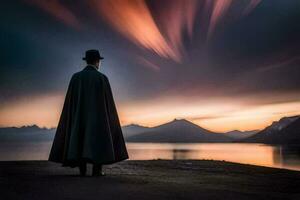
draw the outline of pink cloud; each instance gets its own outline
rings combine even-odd
[[[53,16],[63,23],[73,27],[76,28],[80,28],[80,24],[77,18],[69,8],[68,8],[64,5],[58,0],[27,0],[25,1],[40,8],[46,12]]]

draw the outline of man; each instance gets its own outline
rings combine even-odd
[[[98,71],[102,58],[98,50],[87,50],[84,59],[88,65],[82,70],[73,74],[70,81],[54,139],[48,160],[55,162],[62,163],[62,166],[79,167],[81,176],[86,176],[87,163],[93,163],[92,176],[104,175],[102,168],[102,164],[109,164],[124,160],[129,158],[125,144],[110,84],[106,75]]]

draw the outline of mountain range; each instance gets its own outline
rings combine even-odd
[[[137,124],[130,124],[122,127],[124,137],[127,142],[159,142],[180,143],[204,142],[208,143],[213,142],[232,142],[255,143],[287,144],[300,144],[300,116],[294,116],[290,117],[286,117],[282,118],[278,121],[273,122],[271,125],[260,131],[256,130],[250,131],[243,131],[235,130],[224,133],[217,133],[201,127],[185,119],[176,119],[160,125],[152,127],[141,126]],[[35,125],[30,126],[14,127],[8,127],[0,128],[0,142],[24,142],[47,141],[52,141],[55,134],[56,128],[46,129],[48,128],[41,128]]]
[[[56,129],[57,128],[46,129],[48,128],[41,128],[36,125],[28,125],[30,126],[14,127],[8,127],[0,128],[0,141],[1,143],[12,142],[30,142],[49,141],[53,141]]]

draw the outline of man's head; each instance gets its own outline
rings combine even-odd
[[[99,67],[102,59],[103,59],[105,58],[101,57],[99,51],[94,49],[90,49],[92,50],[87,50],[85,53],[85,57],[82,59],[85,60],[87,64],[91,64],[96,66]]]

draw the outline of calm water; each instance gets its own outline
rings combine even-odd
[[[170,143],[127,143],[127,147],[129,154],[130,160],[166,159],[203,159],[222,160],[240,163],[291,169],[296,170],[300,170],[300,147],[298,146],[289,147],[283,146],[275,146],[260,144],[235,144],[219,143],[215,144],[207,143],[196,143],[190,144],[182,143],[178,144]],[[1,144],[0,149],[0,160],[47,160],[52,143],[50,142],[38,142],[40,143],[5,144]]]

